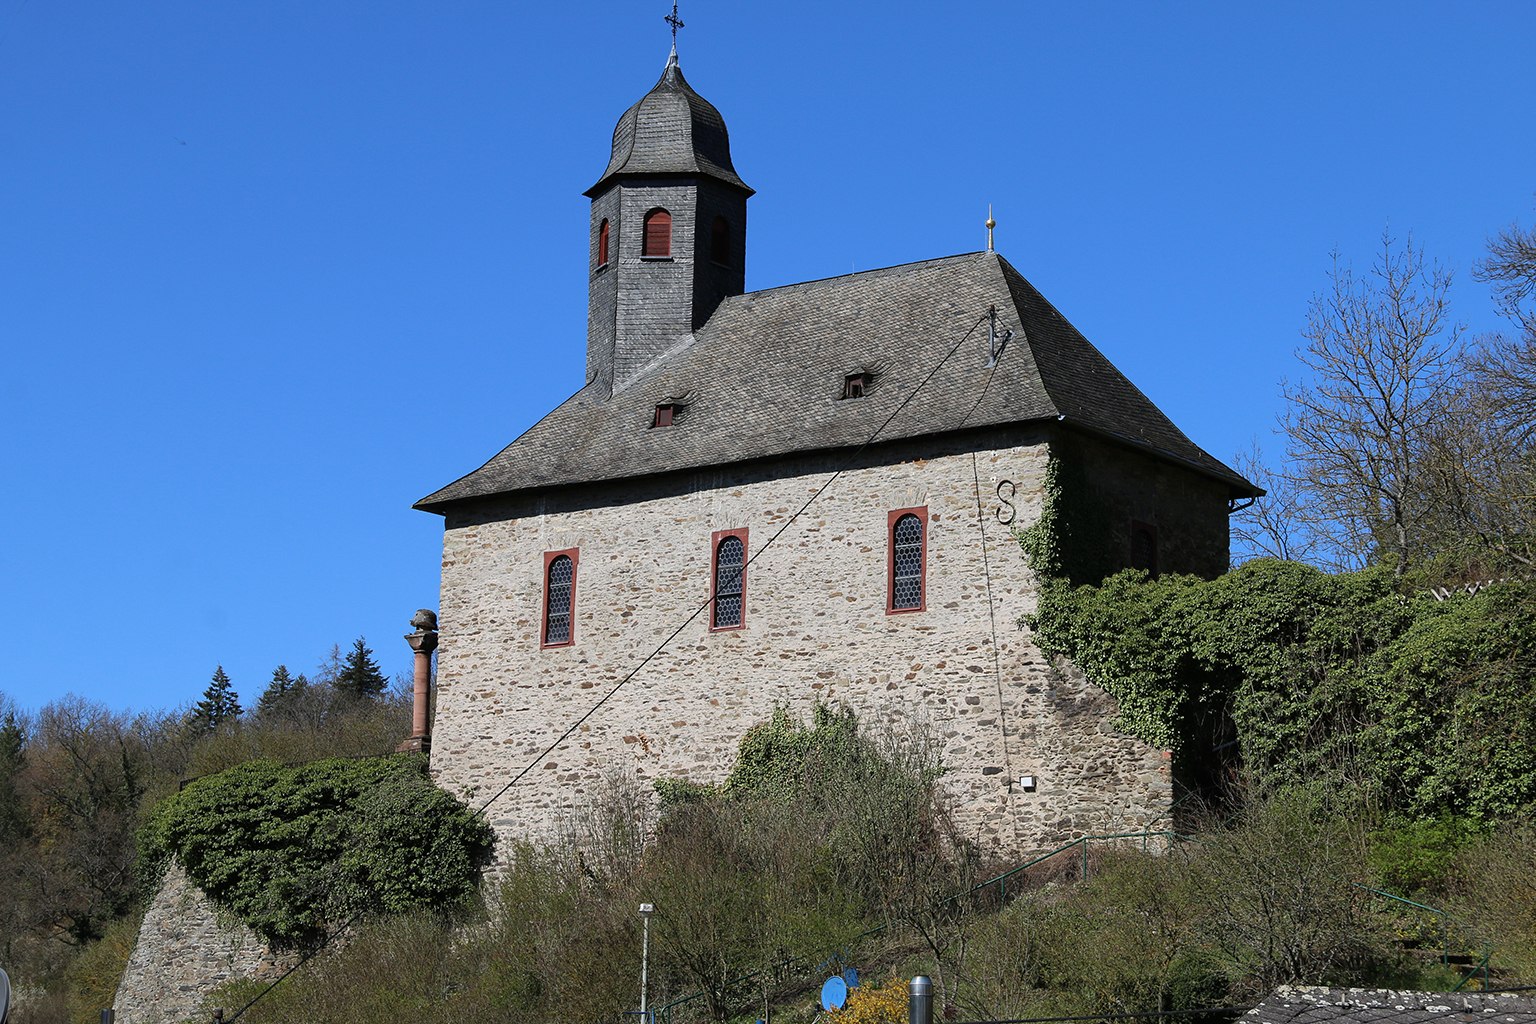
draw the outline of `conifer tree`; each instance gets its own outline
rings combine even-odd
[[[203,696],[189,716],[188,725],[197,734],[211,734],[223,726],[236,720],[243,711],[228,676],[219,664]]]
[[[26,729],[13,708],[7,708],[0,722],[0,846],[8,844],[25,832],[25,818],[20,798],[15,781],[25,765]]]
[[[345,658],[342,667],[333,684],[340,691],[358,697],[376,697],[386,688],[387,681],[373,657],[373,652],[366,645],[365,638],[359,636]]]
[[[258,715],[269,716],[285,709],[291,705],[307,685],[307,680],[302,673],[296,678],[291,675],[285,665],[280,664],[274,671],[267,687],[259,699],[256,710]]]

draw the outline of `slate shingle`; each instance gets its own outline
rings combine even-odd
[[[665,356],[610,398],[588,385],[554,410],[480,468],[422,499],[415,507],[439,512],[453,502],[519,491],[688,470],[808,451],[853,447],[864,443],[931,371],[933,379],[879,436],[882,441],[1051,419],[1133,445],[1226,483],[1235,498],[1260,493],[1248,481],[1194,444],[1012,267],[996,253],[982,251],[728,297],[690,341]],[[1000,327],[1015,331],[995,369],[988,367],[987,310],[996,305]],[[874,373],[866,398],[842,399],[844,377],[860,370]],[[683,399],[687,405],[675,426],[651,428],[656,405]]]
[[[678,174],[709,176],[734,186],[750,196],[753,192],[737,174],[732,163],[726,126],[718,110],[688,85],[673,54],[657,84],[621,116],[614,130],[610,162],[597,183],[586,191],[586,196],[595,197],[616,177],[623,175],[658,176]]]
[[[1528,993],[1464,992],[1460,993],[1432,993],[1408,991],[1282,986],[1242,1017],[1242,1024],[1536,1024],[1536,999]]]

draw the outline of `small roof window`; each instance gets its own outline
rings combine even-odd
[[[864,397],[872,381],[872,374],[863,371],[856,373],[845,375],[841,398],[846,399],[854,399]]]
[[[662,403],[655,406],[652,428],[672,426],[681,407],[676,403]]]

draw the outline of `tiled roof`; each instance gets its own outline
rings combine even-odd
[[[1285,986],[1280,988],[1244,1016],[1242,1024],[1536,1024],[1536,997],[1531,993],[1462,992],[1448,993]]]
[[[1052,419],[1144,449],[1226,483],[1235,497],[1258,494],[1254,486],[1189,440],[1002,257],[983,251],[728,297],[694,336],[612,396],[593,384],[576,393],[480,468],[421,500],[416,507],[436,510],[454,501],[517,491],[694,469],[806,451],[852,447],[863,444],[935,367],[939,367],[920,394],[881,432],[880,441]],[[996,306],[999,326],[1015,333],[995,368],[988,368],[987,310]],[[871,372],[873,382],[863,398],[841,398],[846,375]],[[671,401],[683,407],[673,426],[652,428],[655,406]],[[947,360],[945,355],[970,331],[970,335]]]
[[[704,174],[732,185],[751,195],[752,191],[736,173],[731,159],[727,129],[718,110],[689,86],[673,54],[656,85],[621,116],[614,130],[610,162],[600,178],[585,194],[594,198],[613,178],[622,175]]]

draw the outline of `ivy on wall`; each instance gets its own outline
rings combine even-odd
[[[1536,804],[1536,643],[1536,585],[1511,583],[1439,603],[1427,594],[1404,594],[1386,568],[1332,575],[1296,562],[1257,560],[1214,580],[1123,571],[1094,586],[1074,586],[1060,579],[1047,582],[1031,625],[1043,650],[1068,656],[1120,703],[1118,726],[1158,747],[1199,754],[1231,735],[1248,771],[1260,782],[1287,783],[1321,776],[1371,786],[1392,809],[1424,818],[1452,812],[1504,819]]]
[[[258,760],[194,781],[156,807],[140,833],[141,865],[156,875],[174,855],[197,885],[266,940],[281,946],[302,946],[321,938],[328,924],[358,912],[390,912],[451,906],[474,894],[480,868],[494,843],[489,825],[429,780],[425,757],[411,754],[369,759],[328,759],[297,765]]]
[[[1096,583],[1123,567],[1122,554],[1111,539],[1115,536],[1108,510],[1109,504],[1094,494],[1087,467],[1091,457],[1076,440],[1065,436],[1052,446],[1045,479],[1041,514],[1035,523],[1020,532],[1020,541],[1030,565],[1041,579],[1063,579],[1078,583]]]

